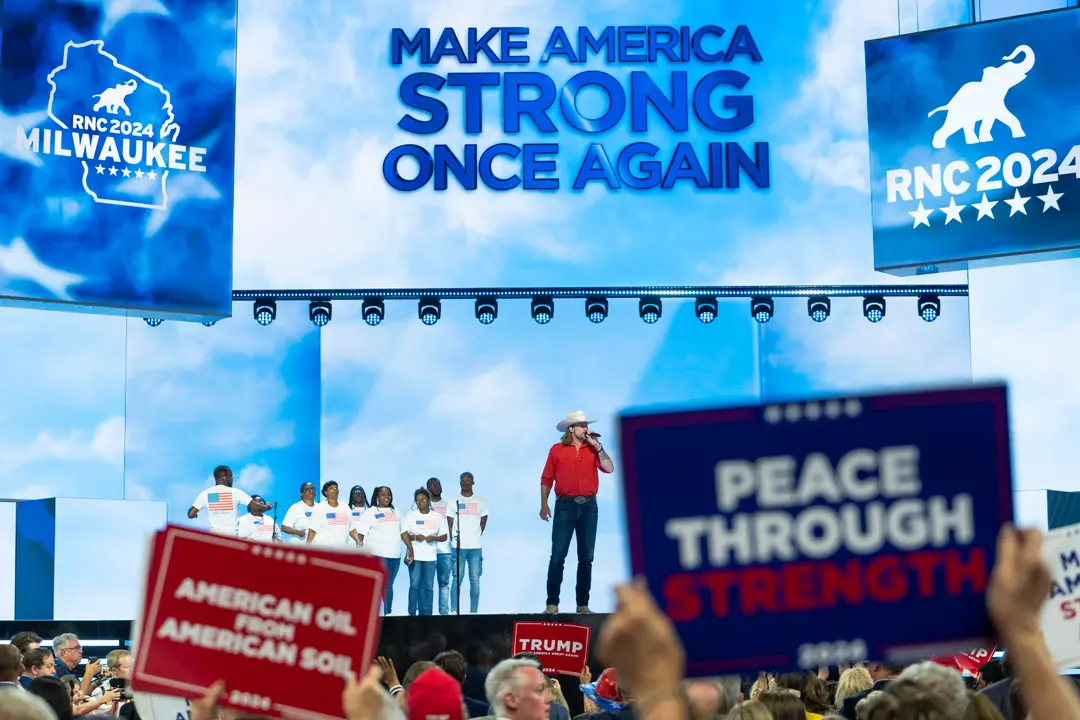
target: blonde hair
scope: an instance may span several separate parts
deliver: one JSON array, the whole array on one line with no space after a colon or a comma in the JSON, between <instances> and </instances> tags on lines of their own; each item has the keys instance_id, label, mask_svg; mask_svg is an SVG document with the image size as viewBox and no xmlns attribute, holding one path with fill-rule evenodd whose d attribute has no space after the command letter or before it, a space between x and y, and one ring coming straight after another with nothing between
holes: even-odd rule
<instances>
[{"instance_id":1,"label":"blonde hair","mask_svg":"<svg viewBox=\"0 0 1080 720\"><path fill-rule=\"evenodd\" d=\"M562 445L568 445L572 444L572 440L573 436L572 431L568 429L567 431L563 433L561 440Z\"/></svg>"},{"instance_id":2,"label":"blonde hair","mask_svg":"<svg viewBox=\"0 0 1080 720\"><path fill-rule=\"evenodd\" d=\"M739 703L727 716L727 720L772 720L771 715L765 705L759 701L751 700Z\"/></svg>"},{"instance_id":3,"label":"blonde hair","mask_svg":"<svg viewBox=\"0 0 1080 720\"><path fill-rule=\"evenodd\" d=\"M864 667L859 666L847 669L841 675L837 685L834 704L837 709L842 709L846 698L872 688L874 683L869 671Z\"/></svg>"}]
</instances>

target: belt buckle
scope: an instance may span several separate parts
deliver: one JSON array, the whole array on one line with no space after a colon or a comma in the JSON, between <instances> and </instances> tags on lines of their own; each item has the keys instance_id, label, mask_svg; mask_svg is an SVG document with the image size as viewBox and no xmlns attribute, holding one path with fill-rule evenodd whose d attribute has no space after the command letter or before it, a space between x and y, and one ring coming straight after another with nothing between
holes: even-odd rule
<instances>
[{"instance_id":1,"label":"belt buckle","mask_svg":"<svg viewBox=\"0 0 1080 720\"><path fill-rule=\"evenodd\" d=\"M573 501L577 504L585 504L587 501L587 497L583 496L574 496Z\"/></svg>"}]
</instances>

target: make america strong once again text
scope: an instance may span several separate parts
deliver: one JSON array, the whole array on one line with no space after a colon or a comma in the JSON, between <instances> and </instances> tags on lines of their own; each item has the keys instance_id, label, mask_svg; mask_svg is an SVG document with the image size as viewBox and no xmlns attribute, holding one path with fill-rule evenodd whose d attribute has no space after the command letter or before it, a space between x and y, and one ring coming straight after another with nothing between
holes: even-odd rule
<instances>
[{"instance_id":1,"label":"make america strong once again text","mask_svg":"<svg viewBox=\"0 0 1080 720\"><path fill-rule=\"evenodd\" d=\"M973 592L984 592L987 572L985 550L970 546L975 537L973 500L970 495L920 497L919 448L908 445L873 450L856 448L843 455L835 465L823 453L808 454L801 464L791 455L719 462L715 469L717 508L724 514L668 519L665 534L676 543L681 571L666 578L661 590L666 612L675 622L695 620L706 613L721 617L833 607L842 603L857 605L868 599L878 602L897 602L908 597L933 597L941 592L958 596L968 585ZM742 501L753 498L757 509L738 513ZM855 556L845 560L828 560L840 552ZM901 552L881 552L887 545Z\"/></svg>"}]
</instances>

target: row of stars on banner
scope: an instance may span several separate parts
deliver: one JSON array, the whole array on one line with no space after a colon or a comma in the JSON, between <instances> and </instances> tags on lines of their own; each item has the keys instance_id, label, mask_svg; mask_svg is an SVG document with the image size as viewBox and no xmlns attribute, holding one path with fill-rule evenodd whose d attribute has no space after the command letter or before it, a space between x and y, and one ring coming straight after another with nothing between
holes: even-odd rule
<instances>
[{"instance_id":1,"label":"row of stars on banner","mask_svg":"<svg viewBox=\"0 0 1080 720\"><path fill-rule=\"evenodd\" d=\"M95 169L97 175L105 175L107 170L108 176L117 176L118 174L126 178L130 177L132 174L139 179L145 177L151 180L155 180L158 175L154 170L145 172L140 169L136 169L133 173L130 169L125 167L121 170L114 166L107 168L99 164Z\"/></svg>"},{"instance_id":2,"label":"row of stars on banner","mask_svg":"<svg viewBox=\"0 0 1080 720\"><path fill-rule=\"evenodd\" d=\"M828 419L837 419L843 416L851 418L857 417L863 410L861 402L857 399L852 398L844 401L834 399L821 402L812 401L804 404L792 403L783 406L777 405L767 406L764 411L764 420L772 425L785 420L789 422L796 422L802 420L814 421L824 417Z\"/></svg>"},{"instance_id":3,"label":"row of stars on banner","mask_svg":"<svg viewBox=\"0 0 1080 720\"><path fill-rule=\"evenodd\" d=\"M1023 196L1017 188L1013 197L1004 199L1004 203L1010 207L1009 217L1019 213L1027 215L1026 203L1033 198ZM1061 211L1058 202L1065 194L1054 191L1051 184L1044 195L1034 196L1043 202L1042 212L1044 213L1051 209ZM981 201L970 205L978 211L976 221L985 218L996 219L993 210L999 201L990 201L984 192ZM908 213L914 220L913 229L923 225L930 227L929 217L938 208L925 208L921 200L917 209ZM945 226L954 220L958 223L962 223L961 212L968 205L957 205L953 196L950 200L949 205L939 209L945 216Z\"/></svg>"}]
</instances>

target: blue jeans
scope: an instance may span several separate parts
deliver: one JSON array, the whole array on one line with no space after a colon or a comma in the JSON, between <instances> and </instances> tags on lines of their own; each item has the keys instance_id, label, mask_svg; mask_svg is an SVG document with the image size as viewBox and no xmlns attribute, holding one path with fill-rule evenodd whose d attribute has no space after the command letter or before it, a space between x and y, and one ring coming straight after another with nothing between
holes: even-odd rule
<instances>
[{"instance_id":1,"label":"blue jeans","mask_svg":"<svg viewBox=\"0 0 1080 720\"><path fill-rule=\"evenodd\" d=\"M576 594L577 606L588 606L591 587L591 574L598 519L597 499L593 496L581 499L580 503L569 497L557 497L552 520L552 550L548 569L547 588L547 604L558 606L565 562L572 538L576 532L578 561Z\"/></svg>"},{"instance_id":2,"label":"blue jeans","mask_svg":"<svg viewBox=\"0 0 1080 720\"><path fill-rule=\"evenodd\" d=\"M394 581L400 568L401 558L380 558L387 569L388 573L387 583L384 596L384 615L388 615L391 613L393 598L394 597L393 588Z\"/></svg>"},{"instance_id":3,"label":"blue jeans","mask_svg":"<svg viewBox=\"0 0 1080 720\"><path fill-rule=\"evenodd\" d=\"M465 571L467 566L470 589L470 612L474 614L478 612L478 607L480 591L480 584L479 580L482 573L482 549L460 549L460 562L458 566L457 575L454 579L452 601L452 612L456 613L458 609L459 583L465 576ZM458 552L455 548L452 552L453 559L457 560Z\"/></svg>"},{"instance_id":4,"label":"blue jeans","mask_svg":"<svg viewBox=\"0 0 1080 720\"><path fill-rule=\"evenodd\" d=\"M415 562L411 564L407 565L409 576L408 606L407 611L409 616L415 616L417 613L417 585L414 577L417 566Z\"/></svg>"},{"instance_id":5,"label":"blue jeans","mask_svg":"<svg viewBox=\"0 0 1080 720\"><path fill-rule=\"evenodd\" d=\"M439 591L438 609L440 615L448 615L450 612L450 589L452 570L451 553L441 553L437 555L436 566Z\"/></svg>"},{"instance_id":6,"label":"blue jeans","mask_svg":"<svg viewBox=\"0 0 1080 720\"><path fill-rule=\"evenodd\" d=\"M433 588L435 579L437 562L433 561L418 561L414 559L410 572L410 598L416 596L418 615L432 615L433 609Z\"/></svg>"}]
</instances>

